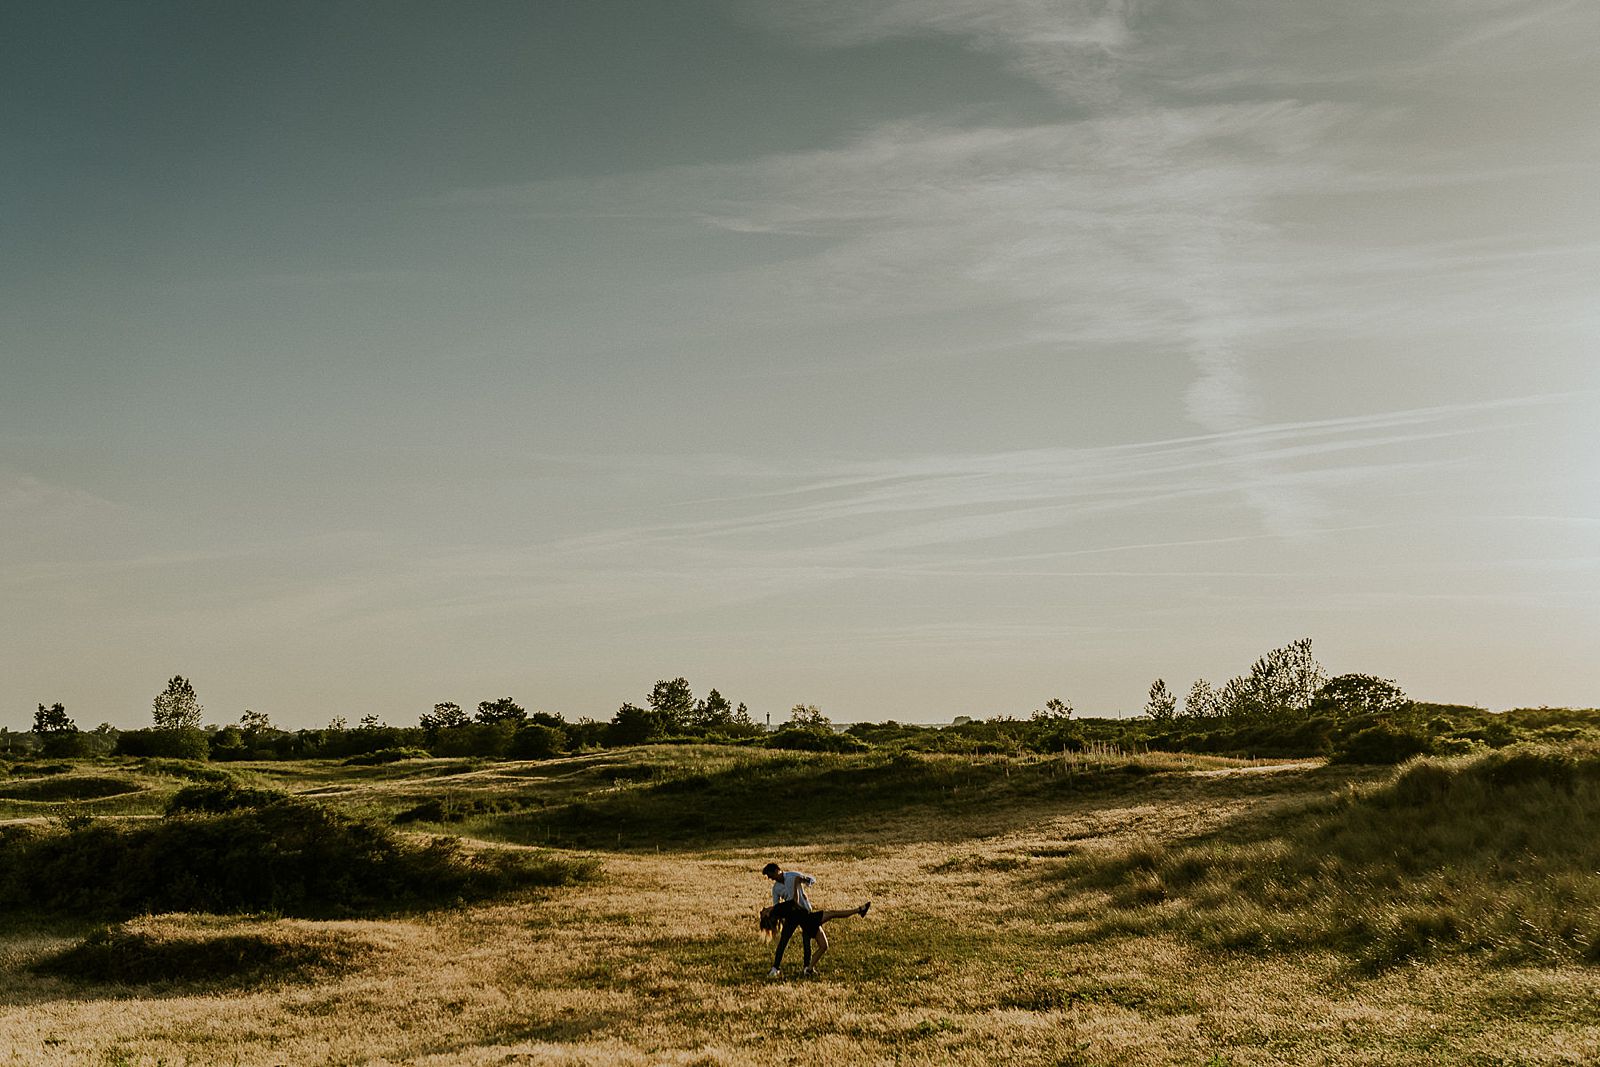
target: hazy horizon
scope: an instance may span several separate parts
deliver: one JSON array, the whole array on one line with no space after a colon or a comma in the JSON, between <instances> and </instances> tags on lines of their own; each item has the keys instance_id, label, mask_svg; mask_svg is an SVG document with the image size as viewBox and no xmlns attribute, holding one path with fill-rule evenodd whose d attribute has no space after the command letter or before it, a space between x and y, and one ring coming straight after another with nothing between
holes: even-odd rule
<instances>
[{"instance_id":1,"label":"hazy horizon","mask_svg":"<svg viewBox=\"0 0 1600 1067\"><path fill-rule=\"evenodd\" d=\"M1021 715L1059 695L1086 714L1135 713L1158 675L1181 696L1196 676L1220 683L1270 649L1309 635L1325 668L1390 676L1418 699L1506 707L1600 705L1600 211L1593 194L1600 168L1600 6L1565 0L1423 0L1405 5L1226 0L1200 6L1153 0L768 0L662 3L576 4L12 4L0 10L0 277L0 602L0 725L25 730L37 703L63 702L81 727L142 725L167 677L188 675L215 723L254 709L291 728L513 695L527 707L601 719L675 675L778 719L802 702L843 721Z\"/></svg>"}]
</instances>

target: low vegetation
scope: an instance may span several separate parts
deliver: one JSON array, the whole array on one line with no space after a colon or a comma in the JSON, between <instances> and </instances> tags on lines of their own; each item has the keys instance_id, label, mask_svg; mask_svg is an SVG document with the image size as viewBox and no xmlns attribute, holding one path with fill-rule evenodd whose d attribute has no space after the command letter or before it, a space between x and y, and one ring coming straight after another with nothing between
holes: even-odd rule
<instances>
[{"instance_id":1,"label":"low vegetation","mask_svg":"<svg viewBox=\"0 0 1600 1067\"><path fill-rule=\"evenodd\" d=\"M1582 1063L1600 1061L1592 998L1600 930L1600 750L1574 716L1540 710L1512 719L1519 741L1467 739L1465 754L1416 756L1398 766L1317 759L1258 761L1113 744L1077 718L1025 728L1082 731L1082 741L1044 753L1009 742L1002 722L920 731L937 749L902 743L886 724L845 753L722 743L648 744L519 761L430 757L347 765L342 760L235 760L224 765L160 758L24 762L0 785L122 776L138 790L96 800L9 800L0 848L0 1064L319 1063L714 1065L820 1062L987 1065ZM869 916L838 919L820 978L800 980L796 944L781 980L765 981L772 946L755 936L768 859L818 874L814 897L825 908L874 902Z\"/></svg>"},{"instance_id":2,"label":"low vegetation","mask_svg":"<svg viewBox=\"0 0 1600 1067\"><path fill-rule=\"evenodd\" d=\"M1104 886L1113 907L1103 924L1106 930L1177 931L1214 948L1264 953L1315 948L1337 951L1364 967L1379 968L1439 952L1467 952L1500 963L1568 960L1600 964L1600 764L1600 747L1520 745L1472 757L1417 760L1386 780L1356 785L1266 819L1252 818L1194 839L1138 842L1110 859L1087 852L1066 862L1062 870L1074 897L1087 904L1082 887Z\"/></svg>"},{"instance_id":3,"label":"low vegetation","mask_svg":"<svg viewBox=\"0 0 1600 1067\"><path fill-rule=\"evenodd\" d=\"M34 973L80 983L144 986L211 987L249 986L271 981L327 979L373 963L371 947L344 931L332 931L289 921L262 922L182 921L149 918L97 928L73 945L43 957L30 966Z\"/></svg>"},{"instance_id":4,"label":"low vegetation","mask_svg":"<svg viewBox=\"0 0 1600 1067\"><path fill-rule=\"evenodd\" d=\"M11 826L0 831L0 905L98 917L123 917L152 912L274 913L299 916L331 916L377 912L485 898L520 889L566 884L595 874L593 862L519 850L466 850L452 837L419 842L316 802L263 791L201 785L177 793L164 819L126 823L104 820L53 828Z\"/></svg>"}]
</instances>

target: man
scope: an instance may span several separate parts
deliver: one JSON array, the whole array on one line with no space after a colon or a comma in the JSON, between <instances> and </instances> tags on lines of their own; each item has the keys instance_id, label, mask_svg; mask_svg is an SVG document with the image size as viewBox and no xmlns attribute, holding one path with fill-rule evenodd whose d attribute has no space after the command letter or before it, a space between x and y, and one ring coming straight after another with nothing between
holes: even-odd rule
<instances>
[{"instance_id":1,"label":"man","mask_svg":"<svg viewBox=\"0 0 1600 1067\"><path fill-rule=\"evenodd\" d=\"M772 968L768 974L769 979L781 976L781 962L788 943L795 929L800 928L803 934L804 974L814 975L814 966L829 947L828 937L822 928L823 924L833 919L852 915L865 916L870 906L870 901L856 909L827 911L814 911L804 888L815 884L815 878L800 871L784 871L775 863L767 863L761 873L773 881L773 906L763 911L762 924L764 930L772 930L782 923ZM812 948L813 937L818 944L814 959Z\"/></svg>"}]
</instances>

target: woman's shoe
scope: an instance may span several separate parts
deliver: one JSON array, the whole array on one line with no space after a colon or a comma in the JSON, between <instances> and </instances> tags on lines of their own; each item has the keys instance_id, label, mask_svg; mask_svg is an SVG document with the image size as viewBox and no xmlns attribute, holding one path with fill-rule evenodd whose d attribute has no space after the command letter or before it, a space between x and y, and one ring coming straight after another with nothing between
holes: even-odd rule
<instances>
[{"instance_id":1,"label":"woman's shoe","mask_svg":"<svg viewBox=\"0 0 1600 1067\"><path fill-rule=\"evenodd\" d=\"M861 917L865 917L868 913L872 903L868 901L861 906L857 911L858 915Z\"/></svg>"}]
</instances>

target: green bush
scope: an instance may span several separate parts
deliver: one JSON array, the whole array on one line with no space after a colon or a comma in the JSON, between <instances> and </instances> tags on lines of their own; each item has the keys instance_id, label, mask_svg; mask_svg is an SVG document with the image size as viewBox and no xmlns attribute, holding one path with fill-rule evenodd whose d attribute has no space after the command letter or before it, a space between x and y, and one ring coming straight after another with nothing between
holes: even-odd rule
<instances>
[{"instance_id":1,"label":"green bush","mask_svg":"<svg viewBox=\"0 0 1600 1067\"><path fill-rule=\"evenodd\" d=\"M520 811L543 803L538 798L500 797L465 798L446 796L430 799L396 814L392 821L396 824L405 824L414 822L447 823L461 822L474 817Z\"/></svg>"},{"instance_id":2,"label":"green bush","mask_svg":"<svg viewBox=\"0 0 1600 1067\"><path fill-rule=\"evenodd\" d=\"M267 911L309 917L353 914L479 898L518 888L559 884L593 875L594 864L540 854L499 851L467 854L456 840L441 838L420 846L383 827L343 815L314 802L286 797L255 807L242 807L216 814L188 814L121 826L102 822L66 832L0 834L0 905L105 917L172 911L228 913Z\"/></svg>"},{"instance_id":3,"label":"green bush","mask_svg":"<svg viewBox=\"0 0 1600 1067\"><path fill-rule=\"evenodd\" d=\"M165 811L169 815L195 813L209 813L216 814L246 808L259 808L284 800L288 795L277 790L244 787L231 783L201 783L182 788L169 799Z\"/></svg>"},{"instance_id":4,"label":"green bush","mask_svg":"<svg viewBox=\"0 0 1600 1067\"><path fill-rule=\"evenodd\" d=\"M414 759L428 759L433 758L431 753L421 748L403 747L384 749L352 756L342 761L345 766L357 766L380 765Z\"/></svg>"},{"instance_id":5,"label":"green bush","mask_svg":"<svg viewBox=\"0 0 1600 1067\"><path fill-rule=\"evenodd\" d=\"M869 746L856 737L827 730L813 730L786 727L769 736L764 746L773 749L799 751L843 753L865 751Z\"/></svg>"},{"instance_id":6,"label":"green bush","mask_svg":"<svg viewBox=\"0 0 1600 1067\"><path fill-rule=\"evenodd\" d=\"M535 723L525 726L517 731L510 744L508 755L515 759L548 759L563 755L567 745L567 734L560 728Z\"/></svg>"},{"instance_id":7,"label":"green bush","mask_svg":"<svg viewBox=\"0 0 1600 1067\"><path fill-rule=\"evenodd\" d=\"M77 944L47 957L32 966L34 972L79 982L127 985L164 984L248 984L290 976L341 973L353 967L360 947L326 934L318 935L299 931L292 937L250 932L225 934L164 936L130 923L99 928Z\"/></svg>"},{"instance_id":8,"label":"green bush","mask_svg":"<svg viewBox=\"0 0 1600 1067\"><path fill-rule=\"evenodd\" d=\"M210 740L203 731L190 728L127 730L118 736L113 754L138 757L158 757L202 761L210 756Z\"/></svg>"},{"instance_id":9,"label":"green bush","mask_svg":"<svg viewBox=\"0 0 1600 1067\"><path fill-rule=\"evenodd\" d=\"M99 775L64 775L51 777L9 782L0 788L0 799L52 802L97 799L140 791L143 787L137 782L126 777Z\"/></svg>"},{"instance_id":10,"label":"green bush","mask_svg":"<svg viewBox=\"0 0 1600 1067\"><path fill-rule=\"evenodd\" d=\"M1396 764L1431 751L1433 742L1427 733L1419 729L1381 722L1352 734L1335 748L1333 758L1335 762L1363 764Z\"/></svg>"},{"instance_id":11,"label":"green bush","mask_svg":"<svg viewBox=\"0 0 1600 1067\"><path fill-rule=\"evenodd\" d=\"M156 774L198 782L227 783L236 781L236 774L224 769L210 766L202 762L192 760L161 758L149 758L140 763L140 769L151 774Z\"/></svg>"}]
</instances>

